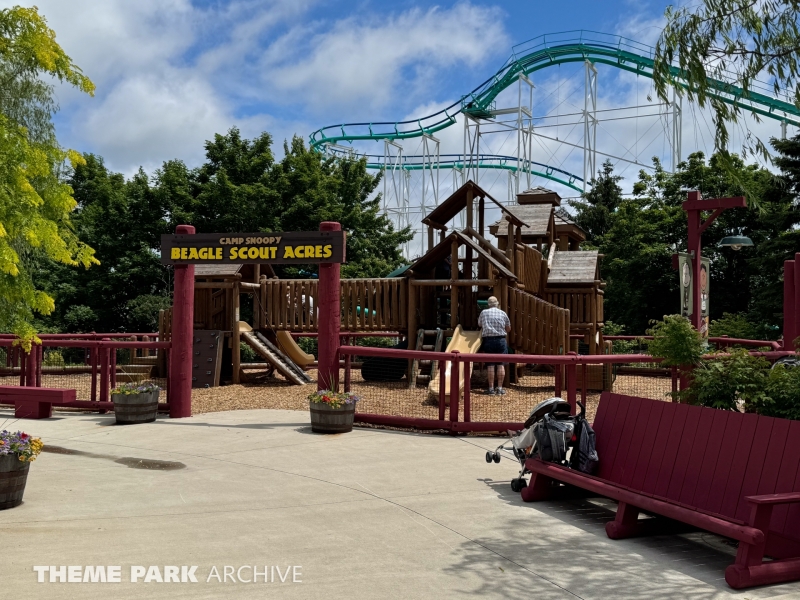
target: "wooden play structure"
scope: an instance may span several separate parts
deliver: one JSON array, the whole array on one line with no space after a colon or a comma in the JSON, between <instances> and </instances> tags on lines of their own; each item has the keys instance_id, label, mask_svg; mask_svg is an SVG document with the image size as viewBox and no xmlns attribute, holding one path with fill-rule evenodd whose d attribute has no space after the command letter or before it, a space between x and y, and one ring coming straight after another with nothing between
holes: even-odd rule
<instances>
[{"instance_id":1,"label":"wooden play structure","mask_svg":"<svg viewBox=\"0 0 800 600\"><path fill-rule=\"evenodd\" d=\"M490 295L496 296L513 323L508 346L519 354L562 354L579 349L593 354L602 352L602 318L603 285L599 278L600 256L594 251L577 250L586 235L560 206L561 200L555 192L540 187L517 195L518 205L504 206L471 180L446 199L422 221L427 227L427 252L393 277L341 280L341 332L398 332L408 339L410 348L443 351L458 331L477 331L478 314ZM248 344L266 361L258 366L279 372L294 383L304 383L303 370L314 366L314 358L300 350L290 333L314 333L318 326L317 302L319 283L316 279L278 279L269 264L197 265L195 272L194 328L198 331L219 331L224 343L221 365L222 378L237 383L242 379L240 343ZM430 364L409 364L409 385L430 383ZM242 320L241 294L251 296L252 322ZM501 218L490 225L485 221L488 209L499 210ZM486 238L490 232L498 239L496 245ZM582 341L569 338L580 334ZM463 227L454 224L463 219Z\"/></svg>"}]
</instances>

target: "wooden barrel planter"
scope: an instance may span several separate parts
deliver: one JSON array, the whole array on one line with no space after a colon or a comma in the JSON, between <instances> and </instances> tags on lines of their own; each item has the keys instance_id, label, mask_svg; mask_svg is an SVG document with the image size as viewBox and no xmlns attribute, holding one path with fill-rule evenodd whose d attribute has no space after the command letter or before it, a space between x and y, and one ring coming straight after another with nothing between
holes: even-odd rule
<instances>
[{"instance_id":1,"label":"wooden barrel planter","mask_svg":"<svg viewBox=\"0 0 800 600\"><path fill-rule=\"evenodd\" d=\"M23 462L14 454L0 456L0 510L12 508L21 504L29 470L30 462Z\"/></svg>"},{"instance_id":2,"label":"wooden barrel planter","mask_svg":"<svg viewBox=\"0 0 800 600\"><path fill-rule=\"evenodd\" d=\"M344 433L352 431L356 404L346 404L339 408L332 408L330 405L323 403L310 402L310 411L312 431L318 433Z\"/></svg>"},{"instance_id":3,"label":"wooden barrel planter","mask_svg":"<svg viewBox=\"0 0 800 600\"><path fill-rule=\"evenodd\" d=\"M159 391L134 394L112 394L112 400L114 404L114 411L117 424L134 424L154 422L157 416Z\"/></svg>"}]
</instances>

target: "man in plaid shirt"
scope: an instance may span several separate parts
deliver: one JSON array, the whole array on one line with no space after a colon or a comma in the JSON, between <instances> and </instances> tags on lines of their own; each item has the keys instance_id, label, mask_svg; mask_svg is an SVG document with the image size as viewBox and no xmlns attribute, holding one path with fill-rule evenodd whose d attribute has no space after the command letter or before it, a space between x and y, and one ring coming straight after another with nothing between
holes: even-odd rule
<instances>
[{"instance_id":1,"label":"man in plaid shirt","mask_svg":"<svg viewBox=\"0 0 800 600\"><path fill-rule=\"evenodd\" d=\"M506 313L499 308L499 303L496 297L492 296L488 300L488 308L482 311L478 319L478 323L481 328L482 342L480 352L490 354L507 354L506 335L511 329L510 320ZM505 376L505 363L487 363L488 387L487 395L504 395L505 391L502 387ZM497 369L497 386L496 391L494 385L495 365Z\"/></svg>"}]
</instances>

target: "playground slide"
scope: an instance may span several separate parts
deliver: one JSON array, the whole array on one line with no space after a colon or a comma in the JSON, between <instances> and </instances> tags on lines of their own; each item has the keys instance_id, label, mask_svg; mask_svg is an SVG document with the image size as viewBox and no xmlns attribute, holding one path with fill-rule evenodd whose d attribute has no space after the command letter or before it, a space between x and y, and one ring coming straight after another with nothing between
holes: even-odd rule
<instances>
[{"instance_id":1,"label":"playground slide","mask_svg":"<svg viewBox=\"0 0 800 600\"><path fill-rule=\"evenodd\" d=\"M481 344L481 331L464 331L460 325L458 325L445 351L450 352L457 350L461 353L477 353ZM439 368L437 366L429 384L429 394L439 397ZM446 401L449 405L449 400L451 385L450 379L451 375L451 362L447 361L445 371L445 395ZM459 379L459 392L463 391L465 374L462 370ZM468 376L471 376L472 365L470 364Z\"/></svg>"},{"instance_id":2,"label":"playground slide","mask_svg":"<svg viewBox=\"0 0 800 600\"><path fill-rule=\"evenodd\" d=\"M294 339L288 331L278 331L276 334L279 348L295 363L302 368L308 368L315 360L315 356L305 353L297 344Z\"/></svg>"},{"instance_id":3,"label":"playground slide","mask_svg":"<svg viewBox=\"0 0 800 600\"><path fill-rule=\"evenodd\" d=\"M289 381L294 384L303 385L310 383L313 381L294 361L285 354L262 334L258 332L254 332L247 323L240 322L240 331L241 339L270 364Z\"/></svg>"}]
</instances>

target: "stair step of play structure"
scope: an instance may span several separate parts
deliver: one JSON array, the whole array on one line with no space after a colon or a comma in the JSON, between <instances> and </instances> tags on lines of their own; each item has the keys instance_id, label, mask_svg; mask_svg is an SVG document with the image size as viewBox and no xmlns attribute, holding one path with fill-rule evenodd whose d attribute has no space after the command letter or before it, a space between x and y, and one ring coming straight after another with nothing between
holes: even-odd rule
<instances>
[{"instance_id":1,"label":"stair step of play structure","mask_svg":"<svg viewBox=\"0 0 800 600\"><path fill-rule=\"evenodd\" d=\"M293 383L300 385L305 385L313 381L309 375L286 355L274 344L259 332L247 331L241 331L241 336L243 340L288 380Z\"/></svg>"}]
</instances>

